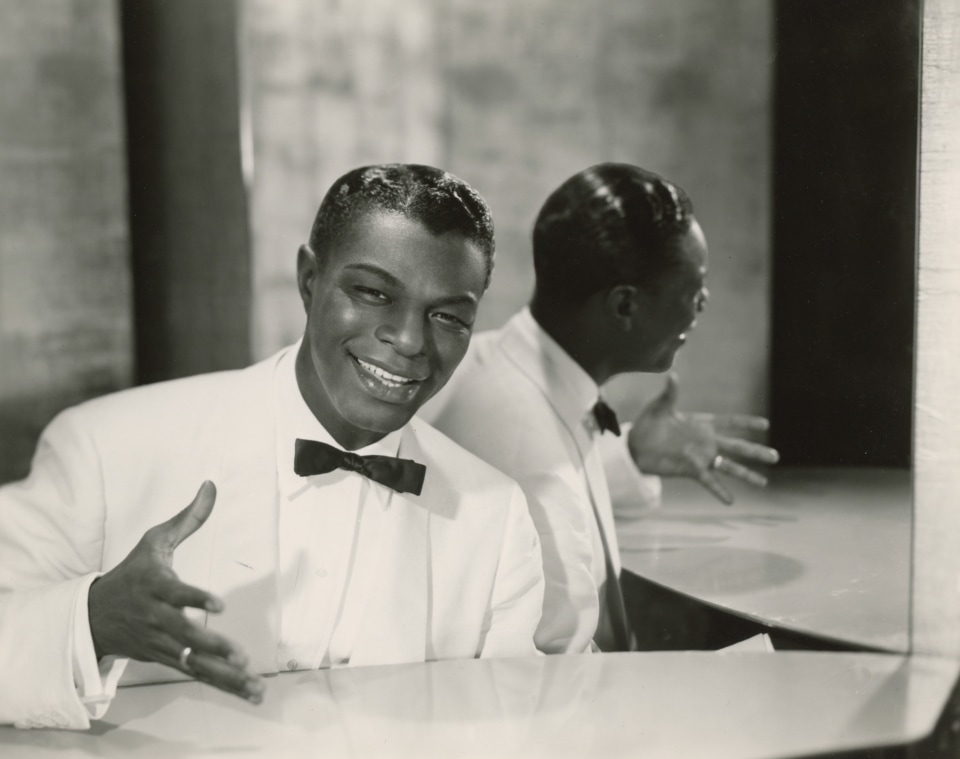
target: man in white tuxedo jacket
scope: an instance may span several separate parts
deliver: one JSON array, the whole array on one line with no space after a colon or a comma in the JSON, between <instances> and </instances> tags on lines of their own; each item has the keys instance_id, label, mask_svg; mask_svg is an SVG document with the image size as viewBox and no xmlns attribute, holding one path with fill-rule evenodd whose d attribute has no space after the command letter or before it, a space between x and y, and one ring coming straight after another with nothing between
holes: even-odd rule
<instances>
[{"instance_id":1,"label":"man in white tuxedo jacket","mask_svg":"<svg viewBox=\"0 0 960 759\"><path fill-rule=\"evenodd\" d=\"M765 485L765 477L735 461L734 456L763 464L777 461L776 450L716 431L719 427L766 430L767 420L743 415L684 414L676 410L677 380L671 375L663 393L646 407L622 437L614 413L600 398L600 387L619 372L667 372L706 303L707 246L685 191L666 179L633 165L609 163L593 166L569 178L549 196L538 214L532 237L536 288L530 305L508 321L502 329L477 335L452 381L422 411L422 415L462 445L517 480L523 488L542 543L546 585L543 614L536 635L537 646L546 653L579 652L593 645L603 650L628 650L635 646L619 584L620 562L614 514L638 514L660 503L660 475L693 477L726 504L734 499L717 474L722 472L755 485Z\"/></svg>"},{"instance_id":2,"label":"man in white tuxedo jacket","mask_svg":"<svg viewBox=\"0 0 960 759\"><path fill-rule=\"evenodd\" d=\"M193 677L258 703L264 693L260 674L305 668L423 661L444 658L535 654L533 635L542 609L543 577L538 537L517 484L412 415L444 384L466 351L478 302L489 281L493 250L492 222L484 202L468 185L443 171L411 164L359 168L336 181L321 205L308 241L297 254L298 284L308 318L303 341L250 368L135 388L64 411L43 433L28 479L0 489L0 721L24 727L85 727L104 714L118 684Z\"/></svg>"}]
</instances>

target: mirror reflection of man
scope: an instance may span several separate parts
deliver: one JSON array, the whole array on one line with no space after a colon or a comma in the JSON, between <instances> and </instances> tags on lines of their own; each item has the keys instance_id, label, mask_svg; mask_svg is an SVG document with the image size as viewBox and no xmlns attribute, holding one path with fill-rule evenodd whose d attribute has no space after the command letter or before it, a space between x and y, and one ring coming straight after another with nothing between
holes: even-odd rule
<instances>
[{"instance_id":1,"label":"mirror reflection of man","mask_svg":"<svg viewBox=\"0 0 960 759\"><path fill-rule=\"evenodd\" d=\"M542 542L546 583L544 608L536 639L539 648L547 653L584 651L592 642L602 650L627 650L633 645L619 586L620 559L614 527L612 504L629 509L659 501L659 475L692 477L727 504L734 498L717 474L726 474L759 487L766 478L733 457L752 463L775 463L778 453L765 446L718 432L718 428L764 430L768 421L758 417L680 413L676 408L677 379L670 374L664 392L645 408L623 436L601 435L605 430L621 435L614 412L600 398L600 387L615 375L627 372L666 372L707 304L707 243L686 193L670 181L633 165L606 163L578 172L550 195L539 212L532 237L536 286L530 305L496 331L476 336L454 380L422 413L444 432L521 483Z\"/></svg>"},{"instance_id":2,"label":"mirror reflection of man","mask_svg":"<svg viewBox=\"0 0 960 759\"><path fill-rule=\"evenodd\" d=\"M479 301L489 282L494 247L492 221L484 201L467 184L438 169L413 164L358 168L335 182L320 206L307 244L299 249L296 279L308 320L303 341L250 368L141 387L89 402L62 413L42 434L28 479L0 488L0 721L26 726L88 727L90 717L101 718L125 669L128 683L192 677L257 703L263 696L261 674L295 669L536 653L532 637L541 611L543 580L538 538L518 485L412 416L446 382L466 351Z\"/></svg>"}]
</instances>

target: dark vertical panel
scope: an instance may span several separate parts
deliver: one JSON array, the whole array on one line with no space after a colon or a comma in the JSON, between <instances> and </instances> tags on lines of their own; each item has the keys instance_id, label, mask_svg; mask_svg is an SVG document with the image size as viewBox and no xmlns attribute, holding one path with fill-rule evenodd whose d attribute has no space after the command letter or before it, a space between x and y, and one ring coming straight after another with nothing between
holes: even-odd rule
<instances>
[{"instance_id":1,"label":"dark vertical panel","mask_svg":"<svg viewBox=\"0 0 960 759\"><path fill-rule=\"evenodd\" d=\"M216 0L126 0L121 4L129 152L131 232L133 263L138 383L245 365L249 360L250 250L245 189L241 169L239 123L238 2Z\"/></svg>"},{"instance_id":2,"label":"dark vertical panel","mask_svg":"<svg viewBox=\"0 0 960 759\"><path fill-rule=\"evenodd\" d=\"M915 231L919 0L877 3L870 0L781 0L777 3L774 165L774 245L772 335L772 439L786 463L903 466L910 463L915 291Z\"/></svg>"}]
</instances>

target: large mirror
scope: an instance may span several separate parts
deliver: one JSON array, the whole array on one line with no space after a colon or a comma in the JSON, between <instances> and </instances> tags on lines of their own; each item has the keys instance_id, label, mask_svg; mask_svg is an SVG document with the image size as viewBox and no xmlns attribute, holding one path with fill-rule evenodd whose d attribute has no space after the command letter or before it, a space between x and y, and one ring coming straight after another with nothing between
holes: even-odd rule
<instances>
[{"instance_id":1,"label":"large mirror","mask_svg":"<svg viewBox=\"0 0 960 759\"><path fill-rule=\"evenodd\" d=\"M323 190L343 171L363 163L399 160L441 164L474 184L490 202L497 222L498 264L479 327L498 327L528 300L532 283L529 233L540 202L567 176L601 160L633 162L668 176L689 191L710 245L710 306L676 363L683 410L757 413L771 418L770 440L783 454L766 491L733 485L737 504L726 508L691 481L665 481L662 509L624 516L619 527L624 566L630 573L680 597L841 646L907 651L908 641L915 254L914 249L919 13L917 0L883 4L755 0L579 3L574 0L316 3L311 0L247 0L243 19L244 117L254 263L253 332L255 358L298 337L302 324L291 260ZM623 416L633 415L664 386L662 375L618 378L605 390Z\"/></svg>"}]
</instances>

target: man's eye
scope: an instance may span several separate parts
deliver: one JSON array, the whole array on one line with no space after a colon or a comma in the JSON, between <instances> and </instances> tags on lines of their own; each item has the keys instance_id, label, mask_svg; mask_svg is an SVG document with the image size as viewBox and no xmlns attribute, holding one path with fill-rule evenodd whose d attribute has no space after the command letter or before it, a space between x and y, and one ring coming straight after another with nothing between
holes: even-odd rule
<instances>
[{"instance_id":1,"label":"man's eye","mask_svg":"<svg viewBox=\"0 0 960 759\"><path fill-rule=\"evenodd\" d=\"M360 285L355 285L353 290L365 299L371 301L382 302L387 300L387 296L382 292L373 288Z\"/></svg>"},{"instance_id":2,"label":"man's eye","mask_svg":"<svg viewBox=\"0 0 960 759\"><path fill-rule=\"evenodd\" d=\"M434 312L434 318L449 326L465 329L469 329L471 325L453 314L442 312Z\"/></svg>"}]
</instances>

